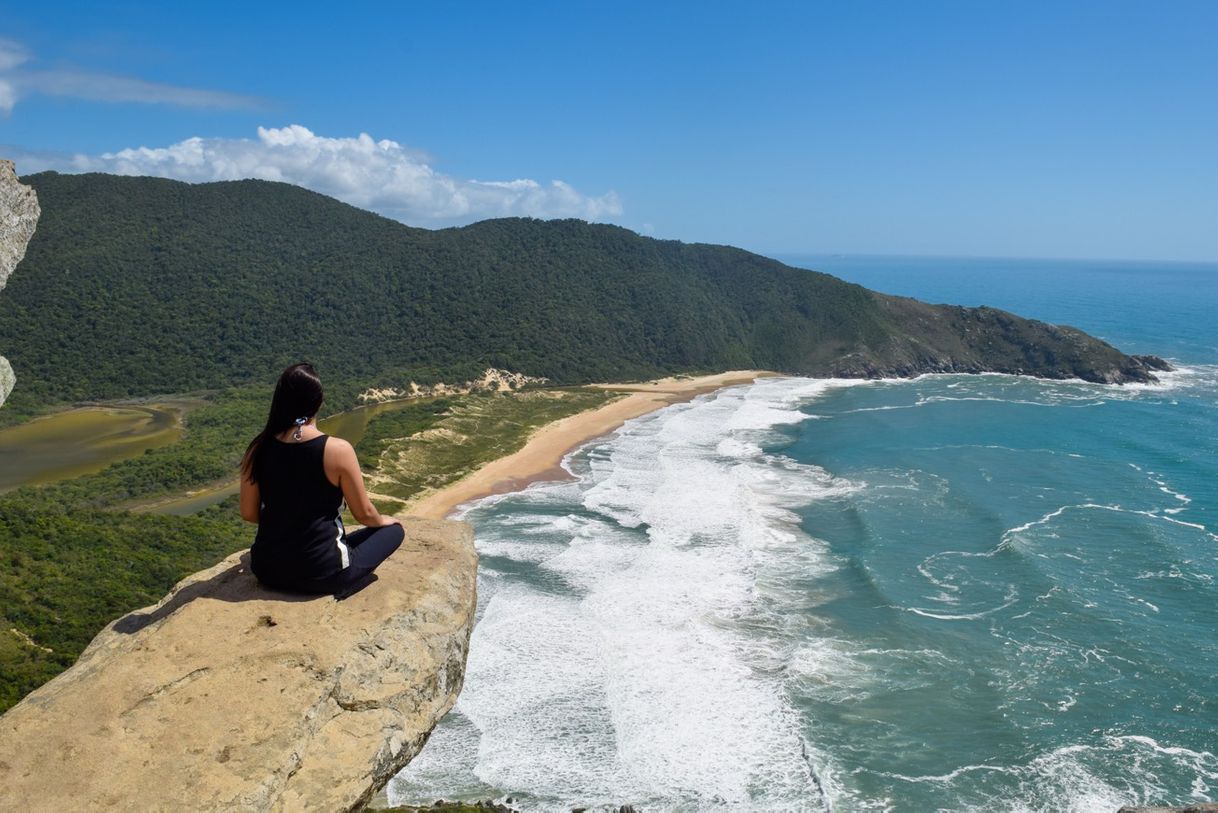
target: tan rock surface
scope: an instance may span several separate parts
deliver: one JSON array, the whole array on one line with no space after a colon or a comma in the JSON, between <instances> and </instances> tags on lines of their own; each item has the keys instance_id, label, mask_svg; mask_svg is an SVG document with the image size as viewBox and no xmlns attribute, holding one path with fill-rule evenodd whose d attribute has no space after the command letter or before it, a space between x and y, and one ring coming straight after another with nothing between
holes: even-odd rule
<instances>
[{"instance_id":1,"label":"tan rock surface","mask_svg":"<svg viewBox=\"0 0 1218 813\"><path fill-rule=\"evenodd\" d=\"M159 604L120 618L100 632L74 665L0 717L0 797L8 810L358 810L419 751L435 724L453 706L462 682L475 604L476 559L471 528L465 523L410 519L402 547L377 570L377 579L347 599L299 596L263 589L249 572L247 551L183 580Z\"/></svg>"}]
</instances>

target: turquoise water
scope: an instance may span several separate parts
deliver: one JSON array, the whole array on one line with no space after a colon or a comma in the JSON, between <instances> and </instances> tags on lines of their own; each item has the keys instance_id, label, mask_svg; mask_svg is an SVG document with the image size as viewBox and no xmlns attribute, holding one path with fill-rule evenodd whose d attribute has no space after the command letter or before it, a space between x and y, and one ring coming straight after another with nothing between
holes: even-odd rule
<instances>
[{"instance_id":1,"label":"turquoise water","mask_svg":"<svg viewBox=\"0 0 1218 813\"><path fill-rule=\"evenodd\" d=\"M1209 319L1218 305L1218 266L878 258L822 258L806 263L874 288L939 301L989 304L1091 331L1133 352L1159 352L1181 366L1158 385L1121 388L996 376L929 376L912 381L852 382L785 378L732 388L645 416L568 457L573 479L475 503L469 508L482 558L479 605L464 692L425 750L389 787L392 801L510 797L527 810L630 803L647 810L1113 810L1126 803L1179 803L1218 798L1218 329Z\"/></svg>"}]
</instances>

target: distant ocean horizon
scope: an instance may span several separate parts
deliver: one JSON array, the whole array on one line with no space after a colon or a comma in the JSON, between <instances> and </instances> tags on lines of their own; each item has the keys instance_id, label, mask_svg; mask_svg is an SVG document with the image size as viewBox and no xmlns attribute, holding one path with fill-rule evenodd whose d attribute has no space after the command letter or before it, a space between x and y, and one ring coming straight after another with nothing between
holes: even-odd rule
<instances>
[{"instance_id":1,"label":"distant ocean horizon","mask_svg":"<svg viewBox=\"0 0 1218 813\"><path fill-rule=\"evenodd\" d=\"M938 375L872 382L779 378L719 391L639 418L570 454L563 465L576 477L467 505L480 553L479 608L463 694L420 755L388 787L393 803L511 797L524 810L552 810L633 804L644 810L840 810L1115 811L1121 804L1188 803L1218 798L1218 302L1218 264L939 258L805 256L780 258L889 293L963 305L984 304L1091 332L1127 352L1161 354L1177 367L1157 384L1120 387L989 375Z\"/></svg>"}]
</instances>

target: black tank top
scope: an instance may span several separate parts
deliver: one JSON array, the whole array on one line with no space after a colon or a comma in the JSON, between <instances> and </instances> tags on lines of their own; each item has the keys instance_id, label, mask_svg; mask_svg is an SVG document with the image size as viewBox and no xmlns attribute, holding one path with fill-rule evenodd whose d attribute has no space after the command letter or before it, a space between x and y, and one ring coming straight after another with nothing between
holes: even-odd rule
<instances>
[{"instance_id":1,"label":"black tank top","mask_svg":"<svg viewBox=\"0 0 1218 813\"><path fill-rule=\"evenodd\" d=\"M349 563L345 532L339 513L342 502L342 491L327 480L323 465L324 449L328 436L323 435L304 442L284 442L272 437L264 441L256 474L261 503L257 535L251 549L251 568L258 579L272 584L324 578L346 568Z\"/></svg>"}]
</instances>

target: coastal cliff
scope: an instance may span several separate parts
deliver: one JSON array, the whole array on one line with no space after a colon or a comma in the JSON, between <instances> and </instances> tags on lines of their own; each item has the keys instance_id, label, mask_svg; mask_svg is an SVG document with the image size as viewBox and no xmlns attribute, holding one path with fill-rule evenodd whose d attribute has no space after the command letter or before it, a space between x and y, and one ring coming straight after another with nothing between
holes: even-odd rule
<instances>
[{"instance_id":1,"label":"coastal cliff","mask_svg":"<svg viewBox=\"0 0 1218 813\"><path fill-rule=\"evenodd\" d=\"M100 632L74 665L0 717L0 786L11 809L77 809L84 806L123 810L163 809L358 810L422 748L435 724L453 705L462 683L475 605L476 558L470 526L460 522L405 520L406 541L366 588L343 600L278 593L260 587L248 569L247 551L181 581L160 603L117 619Z\"/></svg>"},{"instance_id":2,"label":"coastal cliff","mask_svg":"<svg viewBox=\"0 0 1218 813\"><path fill-rule=\"evenodd\" d=\"M4 289L9 277L25 255L27 245L34 234L40 212L37 195L32 188L18 182L13 162L0 159L0 292ZM0 354L0 407L4 404L15 383L15 377L10 363Z\"/></svg>"}]
</instances>

